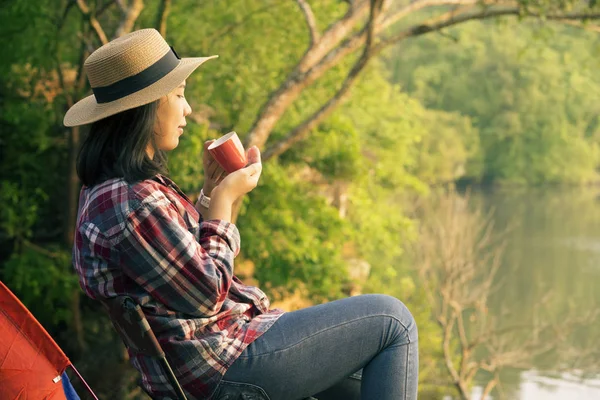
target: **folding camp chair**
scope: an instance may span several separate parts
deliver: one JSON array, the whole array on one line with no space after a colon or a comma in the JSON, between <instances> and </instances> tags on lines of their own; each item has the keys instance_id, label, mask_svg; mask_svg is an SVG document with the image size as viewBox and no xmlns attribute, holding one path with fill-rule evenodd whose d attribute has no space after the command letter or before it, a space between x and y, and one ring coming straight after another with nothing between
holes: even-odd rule
<instances>
[{"instance_id":1,"label":"folding camp chair","mask_svg":"<svg viewBox=\"0 0 600 400\"><path fill-rule=\"evenodd\" d=\"M101 302L107 310L114 326L124 343L132 352L145 355L153 358L157 360L163 369L176 393L179 400L187 400L187 399L168 362L162 349L148 323L139 305L130 296L119 296L109 299L103 299Z\"/></svg>"},{"instance_id":2,"label":"folding camp chair","mask_svg":"<svg viewBox=\"0 0 600 400\"><path fill-rule=\"evenodd\" d=\"M110 299L103 299L101 302L108 311L109 315L114 326L126 346L135 353L143 354L157 359L164 370L179 399L186 400L186 397L171 368L160 345L146 319L140 306L129 296L118 296ZM260 400L264 398L262 395L256 392L251 388L244 388L235 387L231 388L226 388L220 392L216 400L224 400L253 399ZM317 400L311 397L305 400Z\"/></svg>"}]
</instances>

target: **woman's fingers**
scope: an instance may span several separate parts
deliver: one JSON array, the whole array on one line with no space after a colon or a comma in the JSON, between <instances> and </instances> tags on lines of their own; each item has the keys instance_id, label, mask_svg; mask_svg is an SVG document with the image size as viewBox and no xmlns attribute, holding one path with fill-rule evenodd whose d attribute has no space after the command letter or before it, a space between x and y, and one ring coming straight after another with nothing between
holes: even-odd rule
<instances>
[{"instance_id":1,"label":"woman's fingers","mask_svg":"<svg viewBox=\"0 0 600 400\"><path fill-rule=\"evenodd\" d=\"M260 151L257 146L252 146L249 150L248 148L247 155L248 163L251 164L257 163L261 163L261 156Z\"/></svg>"},{"instance_id":2,"label":"woman's fingers","mask_svg":"<svg viewBox=\"0 0 600 400\"><path fill-rule=\"evenodd\" d=\"M214 141L214 139L212 139L204 142L203 161L205 168L209 165L211 161L214 162L214 158L213 157L208 150L208 148Z\"/></svg>"},{"instance_id":3,"label":"woman's fingers","mask_svg":"<svg viewBox=\"0 0 600 400\"><path fill-rule=\"evenodd\" d=\"M208 151L208 147L215 141L215 139L211 139L204 142L204 150L207 151Z\"/></svg>"},{"instance_id":4,"label":"woman's fingers","mask_svg":"<svg viewBox=\"0 0 600 400\"><path fill-rule=\"evenodd\" d=\"M257 186L262 170L261 156L258 147L254 146L247 150L246 155L248 163L246 167L238 171L228 174L208 152L208 148L213 141L211 140L204 142L204 148L205 154L203 158L206 181L204 185L208 184L211 189L219 185L224 190L232 194L231 198L237 198L241 195L247 193Z\"/></svg>"},{"instance_id":5,"label":"woman's fingers","mask_svg":"<svg viewBox=\"0 0 600 400\"><path fill-rule=\"evenodd\" d=\"M225 172L218 164L211 173L210 175L213 180L218 184L222 179L224 175Z\"/></svg>"},{"instance_id":6,"label":"woman's fingers","mask_svg":"<svg viewBox=\"0 0 600 400\"><path fill-rule=\"evenodd\" d=\"M208 176L212 176L218 169L219 165L213 158L212 160L208 160L205 166L205 172L206 172Z\"/></svg>"},{"instance_id":7,"label":"woman's fingers","mask_svg":"<svg viewBox=\"0 0 600 400\"><path fill-rule=\"evenodd\" d=\"M262 170L262 167L260 151L257 146L252 146L247 152L247 157L249 165L245 168L250 177L254 177L258 178Z\"/></svg>"},{"instance_id":8,"label":"woman's fingers","mask_svg":"<svg viewBox=\"0 0 600 400\"><path fill-rule=\"evenodd\" d=\"M215 186L219 184L223 179L226 175L225 171L216 161L212 160L205 168L205 176L213 182Z\"/></svg>"}]
</instances>

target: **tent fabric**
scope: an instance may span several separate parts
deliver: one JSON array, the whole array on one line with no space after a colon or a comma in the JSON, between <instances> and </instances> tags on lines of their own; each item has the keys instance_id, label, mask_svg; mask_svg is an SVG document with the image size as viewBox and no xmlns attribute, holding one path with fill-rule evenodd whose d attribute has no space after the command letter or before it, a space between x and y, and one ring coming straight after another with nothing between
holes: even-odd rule
<instances>
[{"instance_id":1,"label":"tent fabric","mask_svg":"<svg viewBox=\"0 0 600 400\"><path fill-rule=\"evenodd\" d=\"M5 400L18 399L45 399L49 400L66 399L61 376L70 362L65 354L36 319L12 292L0 280L0 399Z\"/></svg>"}]
</instances>

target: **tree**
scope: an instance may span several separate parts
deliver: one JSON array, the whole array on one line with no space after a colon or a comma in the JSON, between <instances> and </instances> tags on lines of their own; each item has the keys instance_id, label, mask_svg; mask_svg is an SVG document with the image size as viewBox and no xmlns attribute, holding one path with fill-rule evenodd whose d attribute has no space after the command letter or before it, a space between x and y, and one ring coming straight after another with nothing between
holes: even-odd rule
<instances>
[{"instance_id":1,"label":"tree","mask_svg":"<svg viewBox=\"0 0 600 400\"><path fill-rule=\"evenodd\" d=\"M303 139L319 122L326 118L345 96L357 77L371 59L390 46L412 37L436 31L471 20L490 18L506 15L512 15L524 17L543 17L549 20L586 20L600 18L600 14L591 12L565 12L553 2L544 3L541 7L531 8L527 3L481 2L469 0L422 0L403 5L389 1L352 1L345 16L334 22L321 34L317 29L314 14L306 1L297 0L308 25L310 36L309 47L281 85L274 91L262 108L246 138L246 144L264 147L272 130L287 108L298 96L302 90L311 84L345 57L362 48L362 54L349 71L347 76L334 96L304 121L290 131L286 137L267 147L264 153L265 160L280 155L298 141ZM394 24L423 10L432 8L439 12L436 16L428 18L390 35L384 35ZM367 22L363 24L363 20L368 14ZM448 12L447 6L453 6Z\"/></svg>"},{"instance_id":2,"label":"tree","mask_svg":"<svg viewBox=\"0 0 600 400\"><path fill-rule=\"evenodd\" d=\"M303 0L297 0L306 21L310 37L309 47L279 87L271 93L245 138L246 146L256 145L262 148L266 146L263 159L267 160L284 152L297 142L303 139L322 121L329 115L348 94L350 88L371 59L390 46L410 38L433 32L468 21L510 15L522 17L542 17L549 20L571 21L596 19L600 17L600 13L585 8L578 12L567 12L571 5L551 1L535 6L525 2L454 0L418 0L405 5L388 1L350 1L347 13L340 19L331 23L323 33L319 32L315 16L309 4ZM362 48L362 52L333 96L302 122L290 130L286 137L267 145L271 132L283 114L305 88L313 83L343 59ZM431 9L434 16L422 18L419 22L391 34L385 35L398 22L413 16L426 9Z\"/></svg>"},{"instance_id":3,"label":"tree","mask_svg":"<svg viewBox=\"0 0 600 400\"><path fill-rule=\"evenodd\" d=\"M278 88L272 91L244 138L245 146L257 145L262 149L265 161L282 154L297 142L304 139L320 123L348 96L349 91L371 59L387 48L404 40L440 30L472 20L492 18L506 15L572 22L592 20L599 18L598 6L550 0L534 5L526 1L418 0L410 3L381 0L355 0L348 2L347 11L343 17L334 21L322 32L318 28L318 20L307 0L296 0L305 20L309 35L309 45L303 56L296 62ZM77 72L74 87L65 87L64 73L57 62L56 69L65 94L67 108L85 93L86 82L83 72L83 60L96 45L106 43L109 37L117 37L131 30L144 7L144 0L134 0L127 5L122 1L110 1L94 10L84 0L66 3L58 32L72 7L76 4L86 22L82 29L79 62L76 66ZM274 128L285 112L308 86L313 84L328 71L360 49L361 54L352 65L340 86L330 98L280 139L269 143L269 138ZM70 153L68 193L65 243L71 244L72 239L77 197L77 181L74 169L74 149L78 148L80 132L78 127L71 129L69 136ZM162 0L155 23L162 32L166 32L166 20L171 8L170 1ZM395 28L408 18L420 21L407 27ZM102 15L111 12L112 18L120 14L116 24L109 17L102 21ZM432 16L417 18L424 10L431 10ZM234 212L236 218L240 207L239 201ZM110 28L112 35L105 33Z\"/></svg>"},{"instance_id":4,"label":"tree","mask_svg":"<svg viewBox=\"0 0 600 400\"><path fill-rule=\"evenodd\" d=\"M348 95L350 89L371 59L390 46L404 40L472 20L491 18L506 15L540 18L570 22L600 18L594 7L583 8L580 4L550 1L534 6L526 2L455 0L419 0L408 4L382 0L355 0L348 3L347 11L343 17L333 22L321 33L318 28L317 18L308 2L304 0L296 0L307 24L309 35L309 45L303 56L295 64L276 90L271 92L245 137L245 146L256 145L263 149L265 161L284 152L304 138L338 106ZM66 81L59 50L55 58L55 68L67 109L85 94L87 85L83 68L83 62L89 53L98 45L132 30L144 7L144 0L134 0L128 3L121 1L110 1L92 8L85 0L63 2L61 15L58 19L56 35L59 35L72 8L76 6L81 13L83 23L79 31L80 45L75 66L76 74L72 82ZM362 48L361 54L353 64L337 91L321 106L279 140L269 143L269 137L278 121L304 90L345 59ZM69 130L68 137L69 149L69 175L65 219L65 244L70 245L73 237L78 187L75 171L75 152L80 142L80 128L76 127ZM155 26L165 34L171 1L163 0L159 4ZM416 16L424 10L430 10L436 16L421 18L419 22L401 30L393 27L407 18ZM235 216L240 212L237 204ZM574 6L577 11L567 11Z\"/></svg>"},{"instance_id":5,"label":"tree","mask_svg":"<svg viewBox=\"0 0 600 400\"><path fill-rule=\"evenodd\" d=\"M574 310L567 315L556 319L548 311L557 306L550 302L552 295L551 290L537 299L533 310L522 310L531 314L530 323L514 323L515 318L508 315L493 316L488 311L489 301L492 295L502 289L495 278L503 255L503 238L494 233L490 215L484 215L481 207L470 204L469 196L461 196L454 189L438 193L418 211L422 214L419 239L412 250L420 280L442 335L441 349L443 354L443 362L461 399L467 400L471 398L471 389L477 374L486 373L487 381L480 400L485 399L495 387L501 384L501 373L508 367L523 369L535 368L535 358L554 352L554 356L568 369L570 365L584 366L590 369L599 367L597 359L591 363L577 345L568 341L569 336L583 327L593 327L600 313L600 309L594 306L584 310Z\"/></svg>"},{"instance_id":6,"label":"tree","mask_svg":"<svg viewBox=\"0 0 600 400\"><path fill-rule=\"evenodd\" d=\"M482 166L477 175L466 174L475 181L483 178L486 182L537 185L552 183L582 184L598 181L599 150L598 127L600 80L597 73L598 55L597 34L558 24L554 26L506 21L499 23L481 21L449 30L446 36L424 37L404 46L401 53L387 55L386 60L394 82L398 82L410 94L423 102L426 107L457 113L470 117L479 134L481 149L477 155L481 160Z\"/></svg>"}]
</instances>

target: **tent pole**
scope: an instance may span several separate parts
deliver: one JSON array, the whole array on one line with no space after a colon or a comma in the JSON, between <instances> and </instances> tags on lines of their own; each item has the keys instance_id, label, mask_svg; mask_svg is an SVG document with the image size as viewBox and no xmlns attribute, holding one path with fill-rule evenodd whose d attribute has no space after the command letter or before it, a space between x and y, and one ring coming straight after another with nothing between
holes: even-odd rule
<instances>
[{"instance_id":1,"label":"tent pole","mask_svg":"<svg viewBox=\"0 0 600 400\"><path fill-rule=\"evenodd\" d=\"M98 400L97 396L94 393L90 387L84 379L80 374L73 364L70 364L69 367L71 367L75 373L81 381L87 390L92 396L95 399L93 400Z\"/></svg>"}]
</instances>

